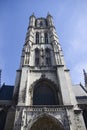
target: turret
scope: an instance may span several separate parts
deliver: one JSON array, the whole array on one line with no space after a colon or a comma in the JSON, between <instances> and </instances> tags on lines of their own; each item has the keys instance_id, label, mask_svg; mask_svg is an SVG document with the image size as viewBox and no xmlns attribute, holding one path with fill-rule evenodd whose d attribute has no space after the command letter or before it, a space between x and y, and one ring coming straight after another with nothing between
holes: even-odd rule
<instances>
[{"instance_id":1,"label":"turret","mask_svg":"<svg viewBox=\"0 0 87 130\"><path fill-rule=\"evenodd\" d=\"M86 91L87 89L87 74L85 70L83 68L84 77L85 85Z\"/></svg>"},{"instance_id":2,"label":"turret","mask_svg":"<svg viewBox=\"0 0 87 130\"><path fill-rule=\"evenodd\" d=\"M30 26L34 27L35 25L35 19L36 19L34 15L34 12L30 17L29 22L29 26Z\"/></svg>"},{"instance_id":3,"label":"turret","mask_svg":"<svg viewBox=\"0 0 87 130\"><path fill-rule=\"evenodd\" d=\"M54 26L53 21L53 20L52 16L48 13L47 17L47 21L49 26Z\"/></svg>"}]
</instances>

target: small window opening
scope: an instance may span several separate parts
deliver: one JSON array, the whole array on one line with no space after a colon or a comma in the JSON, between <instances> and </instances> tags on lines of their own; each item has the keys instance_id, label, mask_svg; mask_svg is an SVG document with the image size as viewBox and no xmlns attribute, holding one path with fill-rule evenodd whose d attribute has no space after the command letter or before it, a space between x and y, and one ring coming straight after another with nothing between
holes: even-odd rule
<instances>
[{"instance_id":1,"label":"small window opening","mask_svg":"<svg viewBox=\"0 0 87 130\"><path fill-rule=\"evenodd\" d=\"M39 32L36 32L36 44L40 43L39 42Z\"/></svg>"},{"instance_id":2,"label":"small window opening","mask_svg":"<svg viewBox=\"0 0 87 130\"><path fill-rule=\"evenodd\" d=\"M35 66L39 66L40 62L40 52L38 48L36 49L35 50Z\"/></svg>"},{"instance_id":3,"label":"small window opening","mask_svg":"<svg viewBox=\"0 0 87 130\"><path fill-rule=\"evenodd\" d=\"M40 22L40 26L42 27L43 26L43 22L41 20Z\"/></svg>"},{"instance_id":4,"label":"small window opening","mask_svg":"<svg viewBox=\"0 0 87 130\"><path fill-rule=\"evenodd\" d=\"M49 34L45 33L45 43L48 44L48 35Z\"/></svg>"}]
</instances>

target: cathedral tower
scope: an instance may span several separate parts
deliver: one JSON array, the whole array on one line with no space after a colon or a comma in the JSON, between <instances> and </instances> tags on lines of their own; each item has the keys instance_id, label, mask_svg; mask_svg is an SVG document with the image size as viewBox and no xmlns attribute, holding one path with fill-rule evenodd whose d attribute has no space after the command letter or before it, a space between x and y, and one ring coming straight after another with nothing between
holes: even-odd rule
<instances>
[{"instance_id":1,"label":"cathedral tower","mask_svg":"<svg viewBox=\"0 0 87 130\"><path fill-rule=\"evenodd\" d=\"M15 106L16 104L16 110L13 130L86 130L83 119L81 109L79 109L75 96L73 92L72 85L70 77L69 72L65 64L63 53L57 36L55 27L54 25L52 16L49 13L46 18L36 18L33 13L33 15L31 15L29 21L29 25L27 31L25 42L23 47L21 59L19 69L17 70L16 83L15 81L14 95L13 99L14 101L13 105Z\"/></svg>"}]
</instances>

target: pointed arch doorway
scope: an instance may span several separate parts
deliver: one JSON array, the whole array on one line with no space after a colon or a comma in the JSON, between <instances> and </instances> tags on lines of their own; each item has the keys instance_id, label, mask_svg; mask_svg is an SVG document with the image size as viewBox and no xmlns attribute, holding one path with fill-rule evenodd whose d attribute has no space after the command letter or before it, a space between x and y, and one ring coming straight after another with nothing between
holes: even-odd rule
<instances>
[{"instance_id":1,"label":"pointed arch doorway","mask_svg":"<svg viewBox=\"0 0 87 130\"><path fill-rule=\"evenodd\" d=\"M31 130L65 130L61 123L60 123L57 119L49 117L50 116L44 116L39 118L33 123L33 124L30 129Z\"/></svg>"}]
</instances>

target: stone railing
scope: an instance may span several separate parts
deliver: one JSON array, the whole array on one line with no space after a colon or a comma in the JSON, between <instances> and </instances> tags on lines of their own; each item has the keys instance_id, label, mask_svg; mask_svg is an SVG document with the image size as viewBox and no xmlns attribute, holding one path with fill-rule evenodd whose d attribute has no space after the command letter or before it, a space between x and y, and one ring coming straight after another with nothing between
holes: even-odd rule
<instances>
[{"instance_id":1,"label":"stone railing","mask_svg":"<svg viewBox=\"0 0 87 130\"><path fill-rule=\"evenodd\" d=\"M72 109L74 107L71 105L65 105L67 106L63 105L35 105L33 106L17 106L17 109L25 109L27 111L63 111L67 109Z\"/></svg>"}]
</instances>

